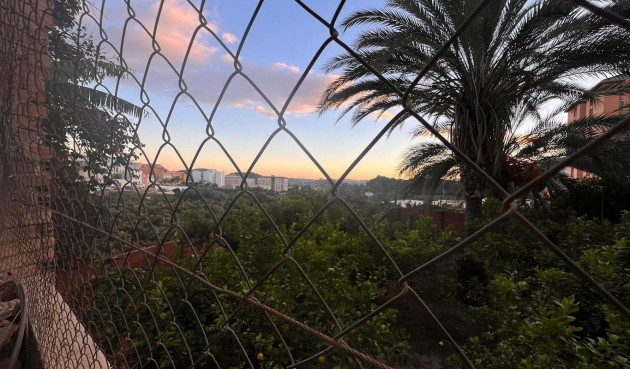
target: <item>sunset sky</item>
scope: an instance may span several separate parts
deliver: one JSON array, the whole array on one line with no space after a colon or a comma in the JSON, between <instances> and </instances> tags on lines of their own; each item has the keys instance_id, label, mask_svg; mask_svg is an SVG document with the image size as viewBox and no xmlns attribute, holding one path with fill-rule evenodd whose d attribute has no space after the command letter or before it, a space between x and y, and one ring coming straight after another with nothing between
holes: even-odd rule
<instances>
[{"instance_id":1,"label":"sunset sky","mask_svg":"<svg viewBox=\"0 0 630 369\"><path fill-rule=\"evenodd\" d=\"M108 80L97 86L140 106L146 105L147 116L141 119L139 131L140 139L145 145L141 162L158 163L171 170L193 168L213 168L227 172L247 171L272 134L279 128L277 111L281 110L319 48L329 36L329 30L293 0L269 0L262 2L254 0L129 0L129 6L124 0L106 0L79 19L110 61L120 54L134 76L120 81ZM333 111L319 117L315 112L316 105L325 88L336 76L324 74L324 67L331 58L342 53L341 47L332 42L318 58L283 114L286 126L322 166L331 178L338 179L387 122L388 114L379 121L368 118L354 128L346 117L338 121L340 112ZM323 175L289 134L280 132L274 136L252 170L258 174L323 179ZM369 179L379 175L396 177L401 154L413 143L410 134L417 122L411 121L390 135L382 138L347 177L353 179ZM303 1L327 21L331 20L339 2L331 0ZM359 8L383 6L383 0L348 0L344 5L337 24ZM343 41L351 46L359 30L352 29L340 35ZM244 32L259 3L262 3L247 38ZM236 74L235 64L241 65L244 76ZM587 86L596 83L594 79L582 82ZM268 103L255 88L269 98Z\"/></svg>"},{"instance_id":2,"label":"sunset sky","mask_svg":"<svg viewBox=\"0 0 630 369\"><path fill-rule=\"evenodd\" d=\"M147 107L148 116L142 119L139 132L147 156L140 161L160 163L170 170L184 169L184 165L172 147L165 143L169 139L188 167L197 153L193 168L215 168L229 173L237 170L216 141L222 145L242 171L246 171L269 137L278 127L278 115L247 80L239 75L234 75L235 54L242 43L242 49L238 58L244 73L266 95L277 111L281 109L318 49L329 35L328 29L293 1L270 0L263 3L248 36L244 40L244 32L259 2L252 0L224 1L205 1L203 9L199 9L201 1L167 0L132 0L129 10L124 1L109 0L89 11L93 18L85 16L80 20L93 35L105 55L111 58L120 53L135 77L122 80L116 93L116 80L103 81L104 88L140 106L148 100L141 98L142 84L150 102ZM286 126L319 162L332 178L338 178L383 127L387 121L366 120L354 128L346 118L337 122L340 113L334 111L321 116L314 113L318 99L335 75L324 75L324 66L330 58L341 53L342 49L336 44L330 44L316 62L284 114ZM271 141L252 171L260 174L310 178L324 177L294 140L284 132L280 132ZM411 143L409 133L414 124L410 124L381 140L348 176L353 179L370 179L377 175L396 176L400 155ZM334 1L304 1L329 22L338 4ZM380 6L382 1L356 1L347 1L340 16L341 21L360 7ZM357 33L349 31L341 35L344 41L351 44ZM178 77L189 48L188 58L183 69L181 86ZM217 105L219 96L229 79L222 101ZM101 18L104 32L101 37L97 31ZM208 29L202 27L199 14L203 14ZM181 91L184 86L193 99ZM167 125L168 134L164 134L163 124ZM160 20L154 33L158 12ZM153 47L151 38L153 34L156 42ZM216 105L216 111L208 123Z\"/></svg>"}]
</instances>

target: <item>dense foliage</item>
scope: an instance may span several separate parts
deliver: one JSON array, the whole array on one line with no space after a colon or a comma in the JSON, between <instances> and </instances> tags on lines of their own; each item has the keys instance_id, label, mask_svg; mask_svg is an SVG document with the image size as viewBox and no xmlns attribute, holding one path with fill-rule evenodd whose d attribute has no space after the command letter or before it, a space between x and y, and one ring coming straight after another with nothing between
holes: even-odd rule
<instances>
[{"instance_id":1,"label":"dense foliage","mask_svg":"<svg viewBox=\"0 0 630 369\"><path fill-rule=\"evenodd\" d=\"M169 203L155 196L144 204L145 214L157 224L151 227L118 228L118 235L149 245L163 239L176 241L180 252L172 261L187 270L199 270L203 279L214 286L246 295L253 286L265 278L253 295L261 302L332 337L367 314L396 289L397 273L379 248L343 205L335 202L297 239L287 260L282 253L285 242L291 240L331 198L325 193L302 188L280 195L264 190L256 194L256 202L245 193L233 202L236 192L208 189L179 196L182 209L176 212L177 227L169 226ZM415 276L411 282L444 306L455 306L474 323L468 340L462 338L466 351L480 368L628 368L630 322L579 279L530 232L524 232L521 224L511 221L489 233L468 248L462 260L473 260L468 280L460 281L459 296L465 305L455 301L455 269L440 274ZM101 272L89 284L78 287L75 300L84 301L77 313L115 364L125 367L138 363L145 368L180 367L188 367L206 347L213 356L204 358L200 367L212 367L215 359L224 367L239 367L281 368L289 364L288 346L296 362L312 355L327 346L284 320L268 317L259 310L211 288L199 280L163 264L150 268L120 269L102 258L91 261ZM630 235L630 217L617 224L583 219L560 203L522 210L556 243L627 305L629 293L630 253L626 241ZM363 202L349 204L362 217L402 271L406 273L458 242L458 236L448 230L438 230L429 217L407 224L379 221L382 204ZM409 344L405 330L414 331L415 327L399 321L400 312L389 308L346 336L349 345L390 363L404 363L410 356L422 354ZM315 361L320 367L343 368L357 366L353 359L337 351ZM489 220L501 213L500 204L488 200L486 210ZM182 256L187 247L194 247L202 257L201 262ZM216 218L229 208L221 227L221 237L217 237ZM104 254L121 252L110 245L100 249ZM129 208L138 206L127 198Z\"/></svg>"},{"instance_id":2,"label":"dense foliage","mask_svg":"<svg viewBox=\"0 0 630 369\"><path fill-rule=\"evenodd\" d=\"M475 286L468 289L471 314L484 332L470 339L467 347L476 363L485 368L630 368L630 321L613 306L609 304L584 281L577 276L530 232L524 232L522 224L512 221L485 236L471 248L467 256L482 264L485 277L478 278ZM625 215L618 224L599 222L577 217L575 213L554 206L530 210L528 214L540 228L586 271L592 275L627 306L630 302L630 249L628 243L630 235L630 215ZM499 214L500 204L488 204L490 216Z\"/></svg>"},{"instance_id":3,"label":"dense foliage","mask_svg":"<svg viewBox=\"0 0 630 369\"><path fill-rule=\"evenodd\" d=\"M48 47L52 62L46 87L48 116L43 128L56 155L53 165L58 175L67 177L73 175L73 168L64 168L76 162L80 158L86 160L85 168L76 169L87 170L92 177L98 174L108 175L112 167L127 164L139 154L133 150L141 147L134 122L134 118L140 118L144 113L143 109L112 94L102 83L107 78L124 79L128 72L116 55L105 55L85 26L81 24L78 15L86 4L81 0L53 0L53 15L56 25L50 30Z\"/></svg>"},{"instance_id":4,"label":"dense foliage","mask_svg":"<svg viewBox=\"0 0 630 369\"><path fill-rule=\"evenodd\" d=\"M172 237L183 250L191 239L199 253L207 252L198 266L194 259L178 258L174 261L188 270L201 270L204 279L216 286L244 294L280 262L285 262L255 290L256 299L332 337L367 314L392 291L398 275L375 243L342 204L334 203L308 229L294 245L289 259L284 259L282 235L289 239L304 227L317 211L331 200L326 193L305 189L293 189L283 196L265 191L257 193L258 204L246 195L239 198L230 209L221 227L222 238L216 238L216 224L210 213L222 214L226 201L213 202L196 192L194 196L181 195L183 209L178 214L179 228L174 232L162 223L156 230ZM146 368L169 367L171 359L177 367L189 367L192 353L203 352L206 346L223 367L247 367L248 361L261 368L280 368L290 363L283 341L288 345L295 360L304 359L327 346L278 318L270 319L257 309L242 306L233 298L213 291L198 281L166 266L159 266L153 269L121 269L94 261L104 272L76 292L91 295L93 300L78 312L102 346L111 347L110 358L124 368L139 357L141 366ZM371 224L373 231L403 269L408 270L417 262L428 259L455 242L455 234L440 231L428 220L406 225L375 224L381 204L352 203L356 211ZM350 333L345 339L350 345L366 353L390 362L404 362L410 353L406 334L397 320L397 311L387 309ZM342 368L356 366L355 360L338 351L321 359L329 367ZM135 240L160 239L159 235L137 232L141 229L117 227L119 236L128 238L131 231ZM166 203L152 199L145 206L149 215L157 220L167 207ZM249 356L238 354L239 341ZM273 225L262 211L259 204L264 207ZM206 212L204 201L211 202Z\"/></svg>"},{"instance_id":5,"label":"dense foliage","mask_svg":"<svg viewBox=\"0 0 630 369\"><path fill-rule=\"evenodd\" d=\"M435 191L426 191L418 186L413 180L409 180L390 178L382 176L378 176L366 182L365 186L365 190L374 194L376 199L390 200L395 199L417 199L430 200L435 194L437 190L443 197L453 199L461 197L461 186L457 181L451 180L440 180Z\"/></svg>"},{"instance_id":6,"label":"dense foliage","mask_svg":"<svg viewBox=\"0 0 630 369\"><path fill-rule=\"evenodd\" d=\"M567 181L566 186L566 190L556 194L554 202L559 207L565 207L573 210L580 216L584 216L588 219L596 218L599 219L606 219L613 222L620 222L623 210L630 210L630 189L626 186L596 178L589 178L587 179Z\"/></svg>"}]
</instances>

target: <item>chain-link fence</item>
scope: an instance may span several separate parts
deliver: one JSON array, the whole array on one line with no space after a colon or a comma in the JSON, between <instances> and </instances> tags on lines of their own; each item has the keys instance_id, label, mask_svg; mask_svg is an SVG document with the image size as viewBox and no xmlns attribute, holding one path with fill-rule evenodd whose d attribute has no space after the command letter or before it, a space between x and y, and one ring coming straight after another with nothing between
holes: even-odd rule
<instances>
[{"instance_id":1,"label":"chain-link fence","mask_svg":"<svg viewBox=\"0 0 630 369\"><path fill-rule=\"evenodd\" d=\"M380 15L387 33L415 26L423 37L422 17L444 25L449 39L431 38L431 57L393 75L364 33L364 48L341 36L338 31L354 25L342 24L346 0L320 11L321 4L288 0L277 21L294 14L307 15L322 33L302 71L283 62L276 65L297 74L291 86L279 100L272 85L281 81L261 78L264 71L243 59L243 49L255 42L256 24L266 11L276 11L278 3L260 1L232 11L242 22L241 37L223 31L210 19L214 4L205 1L72 1L0 0L0 74L2 110L0 178L0 270L26 290L32 340L37 352L23 356L23 367L72 368L159 368L394 367L447 365L410 360L425 343L409 343L409 333L451 353L450 366L487 367L465 339L476 334L461 331L469 316L456 320L445 311L454 296L431 296L437 285L454 290L454 263L495 229L513 221L560 261L558 268L581 279L580 290L588 290L627 328L630 312L617 290L595 279L554 234L546 234L528 215L523 197L540 190L564 168L627 131L630 118L617 115L605 131L511 190L499 181L490 168L467 150L422 113L424 78L439 69L461 45L459 39L471 36L490 10L501 2L499 16L506 17L510 6L525 7L527 2L462 1L457 24L431 17L457 2L397 2L418 18L400 17L407 24L388 24L386 11ZM422 127L445 146L459 166L473 173L504 204L500 215L485 218L462 239L447 231L439 237L418 238L418 228L385 223L380 204L355 200L344 186L349 175L402 120ZM347 79L325 79L339 88L363 80L377 84L332 105L365 109L394 101L393 115L384 126L336 180L329 174L294 123L300 112L291 108L333 45L340 50L335 73L350 65ZM288 190L284 177L261 177L254 172L279 135L289 139L325 179L318 190ZM572 10L571 15L599 19L601 31L612 37L630 33L629 8L621 2L612 7L576 0L560 4ZM248 161L238 156L257 130L246 125L234 143L223 128L239 120L221 109L247 107L275 121ZM199 165L214 160L228 164L235 174L227 176ZM627 367L628 356L611 344L613 367ZM192 64L231 66L220 73L208 68L197 74L190 72ZM184 171L170 172L159 163L169 155ZM198 147L191 148L186 134L200 138ZM169 26L179 21L187 24L187 33ZM176 118L180 104L193 113ZM266 108L246 101L253 94ZM195 133L178 123L182 120L190 121ZM203 52L223 56L208 61ZM417 46L411 40L398 40L404 46ZM369 95L379 89L390 95ZM276 28L288 34L299 30ZM289 46L279 49L291 56ZM504 366L527 366L524 362ZM255 51L264 55L264 45ZM622 42L609 48L628 46Z\"/></svg>"}]
</instances>

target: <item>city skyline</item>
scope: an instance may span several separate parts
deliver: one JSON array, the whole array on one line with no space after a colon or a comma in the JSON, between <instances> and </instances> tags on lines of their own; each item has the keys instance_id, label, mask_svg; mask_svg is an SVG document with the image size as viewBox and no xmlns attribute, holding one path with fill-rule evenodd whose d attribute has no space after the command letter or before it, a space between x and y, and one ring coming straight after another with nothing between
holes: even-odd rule
<instances>
[{"instance_id":1,"label":"city skyline","mask_svg":"<svg viewBox=\"0 0 630 369\"><path fill-rule=\"evenodd\" d=\"M262 172L252 171L249 178L251 178L251 174L255 174L257 176L269 178L273 177L284 178L297 179L320 180L326 180L322 177L318 178L300 177L280 175L274 172ZM238 175L238 173L234 171L233 172L227 171L221 169L209 167L200 167L198 168L188 169L192 172L197 171L216 171L222 173L226 176L231 175ZM158 168L160 167L166 169L170 173L179 172L184 174L187 170L183 168L177 169L171 169L166 165L161 164L163 163L154 163L155 167ZM359 181L368 180L374 178L357 179L349 178L350 180L355 181ZM138 162L131 161L130 163L132 166ZM144 165L151 166L151 164L141 164ZM245 171L241 173L245 176ZM333 178L331 179L335 180L338 178Z\"/></svg>"}]
</instances>

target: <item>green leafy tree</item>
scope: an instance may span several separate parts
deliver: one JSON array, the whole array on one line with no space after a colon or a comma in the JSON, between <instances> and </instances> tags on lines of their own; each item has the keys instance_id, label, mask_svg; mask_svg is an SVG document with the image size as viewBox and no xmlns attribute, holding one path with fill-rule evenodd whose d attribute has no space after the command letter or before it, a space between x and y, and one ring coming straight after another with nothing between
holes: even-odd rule
<instances>
[{"instance_id":1,"label":"green leafy tree","mask_svg":"<svg viewBox=\"0 0 630 369\"><path fill-rule=\"evenodd\" d=\"M69 301L86 301L77 314L113 364L120 367L165 368L187 368L204 352L210 352L220 365L214 365L210 359L198 362L195 367L248 368L283 368L291 363L283 341L288 345L296 362L327 348L325 344L286 322L274 318L273 322L258 309L241 305L238 300L221 293L213 293L204 285L168 267L120 269L106 261L97 264L102 273L75 289ZM254 295L257 300L332 337L369 313L388 294L397 278L371 239L342 207L333 205L294 245L291 258L257 287ZM223 246L214 245L198 265L196 259L175 255L173 261L189 270L198 270L212 284L244 295L283 258L281 240L255 201L244 199L235 203L222 225ZM386 309L352 331L344 338L350 346L386 362L404 363L410 351L403 325L397 322L398 313L392 309ZM291 189L287 194L265 202L265 207L283 233L292 234L298 231L328 199L327 194L309 189ZM426 221L416 228L405 224L393 230L383 223L374 228L379 238L393 239L393 231L412 235L407 241L390 246L401 250L394 253L396 258L426 260L452 243L451 236L441 236L434 226ZM213 230L207 217L190 210L181 213L182 226L187 236L210 234ZM358 367L356 359L337 351L318 358L316 365L326 368ZM362 203L357 211L364 216L373 212L372 204ZM202 203L199 199L188 200L195 209ZM334 316L321 304L320 295ZM234 331L233 335L220 334L227 329ZM164 205L150 202L147 207Z\"/></svg>"},{"instance_id":2,"label":"green leafy tree","mask_svg":"<svg viewBox=\"0 0 630 369\"><path fill-rule=\"evenodd\" d=\"M628 340L630 333L628 318L611 305L573 273L535 237L523 232L520 224L511 221L495 231L485 235L468 253L483 264L490 278L477 307L468 307L471 316L483 330L468 341L467 350L477 366L487 368L630 368ZM622 302L627 305L629 301L628 266L629 254L628 241L630 218L622 216L620 223L596 222L576 217L564 208L528 209L527 214L545 233L550 234L577 263ZM500 214L500 204L491 202L489 212ZM458 367L466 367L462 362Z\"/></svg>"},{"instance_id":3,"label":"green leafy tree","mask_svg":"<svg viewBox=\"0 0 630 369\"><path fill-rule=\"evenodd\" d=\"M73 220L57 214L53 215L58 269L63 270L74 268L82 258L87 260L91 257L88 250L101 244L104 235L92 231L82 224L98 227L107 222L111 215L102 203L90 194L99 187L97 174L106 179L111 178L111 169L115 166L126 166L135 156L133 150L141 145L130 117L142 117L143 109L115 96L106 89L97 88L107 77L122 78L128 72L123 64L106 59L85 28L78 23L79 15L87 4L82 0L53 0L52 7L54 26L49 32L48 49L52 62L46 86L48 117L42 128L54 153L51 165L53 181L51 188L51 207L59 213L70 216ZM92 178L86 183L78 175L78 169L86 170ZM77 167L80 158L85 160L82 168ZM130 180L132 172L124 176Z\"/></svg>"},{"instance_id":4,"label":"green leafy tree","mask_svg":"<svg viewBox=\"0 0 630 369\"><path fill-rule=\"evenodd\" d=\"M56 156L56 167L64 167L69 160L72 164L79 158L84 158L89 164L87 169L93 174L106 174L112 166L128 164L129 160L135 158L133 150L141 145L130 117L140 118L143 114L143 109L116 96L106 89L96 89L105 78L123 78L129 72L122 63L106 59L87 32L86 28L79 25L75 16L80 12L84 4L82 0L55 0L53 10L55 25L50 31L48 48L52 59L52 63L46 88L49 113L44 129Z\"/></svg>"},{"instance_id":5,"label":"green leafy tree","mask_svg":"<svg viewBox=\"0 0 630 369\"><path fill-rule=\"evenodd\" d=\"M630 190L625 186L601 179L595 178L590 178L579 180L572 180L567 183L566 190L554 199L554 204L561 208L567 208L574 209L578 215L588 218L607 219L613 222L620 222L623 210L630 210Z\"/></svg>"},{"instance_id":6,"label":"green leafy tree","mask_svg":"<svg viewBox=\"0 0 630 369\"><path fill-rule=\"evenodd\" d=\"M541 117L540 107L557 97L572 102L581 87L571 81L587 76L598 76L627 69L630 55L630 38L627 31L581 9L575 2L561 0L517 1L501 0L489 2L422 78L413 84L420 71L480 4L481 0L389 0L384 8L361 10L348 17L342 25L345 29L362 25L369 27L360 33L353 48L357 54L400 91L409 91L408 101L382 81L357 59L348 53L333 58L326 67L330 71L340 71L340 75L327 89L321 98L320 113L330 109L344 108L342 115L352 112L352 121L356 124L371 115L410 105L392 125L392 130L412 116L411 109L423 116L439 131L447 133L452 144L477 165L505 186L512 179L502 180L503 176L513 159L515 165L523 165L512 158L514 151L518 152L516 132L528 119L540 122L532 133L545 137L554 121ZM401 165L402 171L421 178L429 179L429 186L436 186L439 178L459 176L464 191L468 231L480 216L482 199L493 192L486 180L461 158L452 155L444 146L433 143L425 143L411 149ZM614 1L607 8L617 13L627 12L629 1ZM530 156L545 150L547 142L541 140L537 144L540 150L530 149ZM420 125L416 131L417 136L427 134L425 127Z\"/></svg>"}]
</instances>

